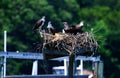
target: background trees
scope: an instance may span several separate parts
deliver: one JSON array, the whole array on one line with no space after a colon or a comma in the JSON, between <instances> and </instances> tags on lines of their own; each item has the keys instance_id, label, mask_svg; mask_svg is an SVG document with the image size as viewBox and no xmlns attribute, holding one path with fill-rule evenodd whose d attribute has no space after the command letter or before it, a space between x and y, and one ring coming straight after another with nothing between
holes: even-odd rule
<instances>
[{"instance_id":1,"label":"background trees","mask_svg":"<svg viewBox=\"0 0 120 78\"><path fill-rule=\"evenodd\" d=\"M104 61L105 69L104 74L106 78L117 78L120 71L120 61L119 56L120 48L119 50L120 38L120 28L119 30L120 23L120 19L119 21L120 15L120 1L118 0L69 0L21 0L1 0L0 5L0 50L3 51L3 31L7 29L8 35L8 51L17 51L15 50L24 51L29 51L33 52L34 51L32 46L34 42L39 42L41 39L37 33L32 31L32 28L36 21L42 17L43 15L47 16L46 21L50 20L57 30L58 31L62 31L60 30L64 27L63 26L62 22L66 21L73 25L78 23L82 20L85 21L85 25L84 30L87 31L91 31L91 28L93 28L93 33L95 34L95 38L98 40L99 44L99 48L98 52L101 56L102 60ZM11 70L7 70L8 74L19 73L23 72L16 69L21 69L22 65L26 65L25 62L21 63L16 63L16 62L12 60L13 61L9 61L8 67L11 68L13 64L17 65L15 66L13 71L9 72ZM47 21L45 25L46 27L47 23Z\"/></svg>"}]
</instances>

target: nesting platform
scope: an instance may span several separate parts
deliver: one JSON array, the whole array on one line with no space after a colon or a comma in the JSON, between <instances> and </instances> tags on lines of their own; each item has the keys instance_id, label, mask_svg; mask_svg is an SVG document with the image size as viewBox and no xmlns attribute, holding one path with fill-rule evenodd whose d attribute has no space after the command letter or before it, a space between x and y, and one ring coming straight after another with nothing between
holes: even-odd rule
<instances>
[{"instance_id":1,"label":"nesting platform","mask_svg":"<svg viewBox=\"0 0 120 78\"><path fill-rule=\"evenodd\" d=\"M42 50L45 56L45 58L49 59L50 58L60 57L65 56L69 56L71 54L86 56L90 56L94 54L97 50L98 44L94 37L92 33L90 33L86 32L81 34L79 33L75 35L74 34L58 33L57 33L54 35L47 33L42 33L44 41L43 46L43 50Z\"/></svg>"},{"instance_id":2,"label":"nesting platform","mask_svg":"<svg viewBox=\"0 0 120 78\"><path fill-rule=\"evenodd\" d=\"M44 60L55 58L59 57L68 56L69 56L69 61L68 74L68 78L73 78L74 76L74 69L75 58L76 54L78 57L78 55L89 56L93 55L97 50L98 44L94 37L94 36L91 32L89 33L90 32L80 33L75 34L65 33L55 33L55 35L50 34L45 32L40 32L40 35L43 36L43 41L44 39L42 51L44 58Z\"/></svg>"}]
</instances>

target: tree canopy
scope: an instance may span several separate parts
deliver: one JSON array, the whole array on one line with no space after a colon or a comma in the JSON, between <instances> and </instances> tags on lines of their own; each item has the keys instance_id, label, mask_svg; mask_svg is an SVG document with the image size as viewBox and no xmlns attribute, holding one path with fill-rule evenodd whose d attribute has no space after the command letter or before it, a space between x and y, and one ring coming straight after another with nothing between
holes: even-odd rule
<instances>
[{"instance_id":1,"label":"tree canopy","mask_svg":"<svg viewBox=\"0 0 120 78\"><path fill-rule=\"evenodd\" d=\"M46 16L46 21L45 26L46 26L48 21L51 21L53 25L56 29L57 31L61 31L63 27L63 26L62 22L66 21L73 25L77 24L78 23L83 20L85 22L84 31L91 31L93 28L93 32L99 44L99 48L98 52L101 56L101 57L104 62L104 76L107 78L116 78L119 76L120 68L119 54L120 50L119 46L120 42L120 19L119 21L120 15L120 0L71 0L1 0L0 5L0 51L3 51L3 33L5 29L8 33L8 37L7 41L8 43L7 50L10 51L18 51L16 50L23 51L29 51L34 52L33 47L33 43L41 41L41 39L37 33L32 31L32 28L37 20L41 18L43 15ZM23 66L21 63L17 63L13 61L12 61L8 63L8 67L11 68L13 63L15 65L14 69L17 69L12 71L11 70L7 70L8 74L19 73L19 75L22 71L17 70L19 69Z\"/></svg>"}]
</instances>

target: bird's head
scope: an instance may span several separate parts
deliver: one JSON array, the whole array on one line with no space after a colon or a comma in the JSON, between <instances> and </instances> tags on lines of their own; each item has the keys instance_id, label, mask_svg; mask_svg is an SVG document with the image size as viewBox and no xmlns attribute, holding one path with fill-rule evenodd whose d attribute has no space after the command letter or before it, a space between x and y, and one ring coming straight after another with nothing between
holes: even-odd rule
<instances>
[{"instance_id":1,"label":"bird's head","mask_svg":"<svg viewBox=\"0 0 120 78\"><path fill-rule=\"evenodd\" d=\"M51 21L49 21L48 24L51 24Z\"/></svg>"},{"instance_id":2,"label":"bird's head","mask_svg":"<svg viewBox=\"0 0 120 78\"><path fill-rule=\"evenodd\" d=\"M41 17L45 19L45 16Z\"/></svg>"},{"instance_id":3,"label":"bird's head","mask_svg":"<svg viewBox=\"0 0 120 78\"><path fill-rule=\"evenodd\" d=\"M69 24L67 22L63 22L64 26L65 25Z\"/></svg>"},{"instance_id":4,"label":"bird's head","mask_svg":"<svg viewBox=\"0 0 120 78\"><path fill-rule=\"evenodd\" d=\"M65 28L63 29L68 29L69 27L69 26L67 22L63 22L63 24Z\"/></svg>"},{"instance_id":5,"label":"bird's head","mask_svg":"<svg viewBox=\"0 0 120 78\"><path fill-rule=\"evenodd\" d=\"M51 28L54 29L51 23L51 21L49 21L48 24L47 28Z\"/></svg>"},{"instance_id":6,"label":"bird's head","mask_svg":"<svg viewBox=\"0 0 120 78\"><path fill-rule=\"evenodd\" d=\"M45 16L43 16L41 20L44 21L45 21Z\"/></svg>"},{"instance_id":7,"label":"bird's head","mask_svg":"<svg viewBox=\"0 0 120 78\"><path fill-rule=\"evenodd\" d=\"M84 22L82 20L80 23L80 26L84 26Z\"/></svg>"}]
</instances>

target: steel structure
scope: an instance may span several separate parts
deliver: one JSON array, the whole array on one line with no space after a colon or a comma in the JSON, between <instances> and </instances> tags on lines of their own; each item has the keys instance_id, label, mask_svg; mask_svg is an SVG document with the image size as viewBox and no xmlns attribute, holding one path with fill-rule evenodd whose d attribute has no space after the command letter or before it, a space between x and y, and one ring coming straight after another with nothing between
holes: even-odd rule
<instances>
[{"instance_id":1,"label":"steel structure","mask_svg":"<svg viewBox=\"0 0 120 78\"><path fill-rule=\"evenodd\" d=\"M4 58L8 59L6 58L20 59L30 59L39 60L43 60L43 54L41 53L37 53L23 52L18 52L20 53L14 52L0 52L0 57L3 58L2 63L1 61L2 66L6 65L6 61L5 63ZM100 61L100 57L99 56L97 57L90 57L82 56L78 56L74 59L77 60L90 61ZM69 57L67 56L63 57L62 57L51 59L50 60L64 61L66 58L66 61L69 61ZM7 73L3 71L6 71L6 69L7 68L3 67L4 69L2 71L4 77L7 75L4 76L4 72L5 74Z\"/></svg>"},{"instance_id":2,"label":"steel structure","mask_svg":"<svg viewBox=\"0 0 120 78\"><path fill-rule=\"evenodd\" d=\"M37 53L23 52L18 52L20 53L14 52L0 52L0 57L12 58L19 59L32 59L43 60L43 55L41 53Z\"/></svg>"},{"instance_id":3,"label":"steel structure","mask_svg":"<svg viewBox=\"0 0 120 78\"><path fill-rule=\"evenodd\" d=\"M7 33L8 32L4 31L4 51L0 51L0 57L3 58L1 62L2 66L1 64L2 67L1 72L2 70L2 75L4 75L0 78L6 77L6 66L7 58L22 59L30 59L39 60L43 60L43 58L44 58L42 53L37 53L31 52L33 53L29 52L11 52L7 51ZM85 60L96 61L100 61L100 57L99 56L97 57L92 57L88 56L90 57L82 56L78 56L74 58L76 59L74 60L81 60L85 61L83 60L87 61ZM65 58L67 62L68 60L69 62L69 57L67 56L63 57L61 57L52 59L50 60L54 60L63 61Z\"/></svg>"},{"instance_id":4,"label":"steel structure","mask_svg":"<svg viewBox=\"0 0 120 78\"><path fill-rule=\"evenodd\" d=\"M94 61L92 62L96 61L100 61L100 56L95 57L91 56L76 56L75 60L79 60L88 61ZM50 60L57 60L61 61L65 59L68 61L69 61L69 57L67 56L64 57L54 58Z\"/></svg>"}]
</instances>

